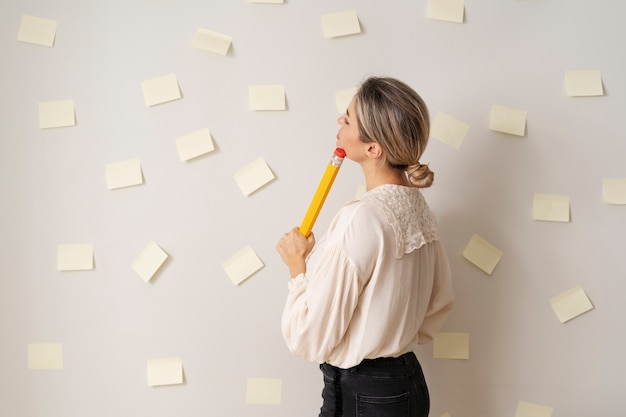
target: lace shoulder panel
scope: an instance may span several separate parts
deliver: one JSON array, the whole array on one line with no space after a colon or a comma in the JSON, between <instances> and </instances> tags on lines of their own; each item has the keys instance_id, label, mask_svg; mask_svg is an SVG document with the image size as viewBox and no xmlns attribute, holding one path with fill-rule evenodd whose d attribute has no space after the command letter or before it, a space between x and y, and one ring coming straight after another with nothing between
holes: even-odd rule
<instances>
[{"instance_id":1,"label":"lace shoulder panel","mask_svg":"<svg viewBox=\"0 0 626 417\"><path fill-rule=\"evenodd\" d=\"M399 258L419 248L425 244L439 239L436 217L427 204L423 196L418 188L388 184L377 187L364 194L360 200L382 210L394 232L396 243L396 257Z\"/></svg>"}]
</instances>

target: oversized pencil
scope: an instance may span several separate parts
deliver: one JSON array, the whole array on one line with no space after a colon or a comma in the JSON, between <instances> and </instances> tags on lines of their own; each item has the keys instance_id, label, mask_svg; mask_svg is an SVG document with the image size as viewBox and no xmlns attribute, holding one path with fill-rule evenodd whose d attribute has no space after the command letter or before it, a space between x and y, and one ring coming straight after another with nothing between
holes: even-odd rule
<instances>
[{"instance_id":1,"label":"oversized pencil","mask_svg":"<svg viewBox=\"0 0 626 417\"><path fill-rule=\"evenodd\" d=\"M310 235L314 224L331 187L345 156L345 151L340 148L336 148L317 189L299 229L300 233L306 237Z\"/></svg>"}]
</instances>

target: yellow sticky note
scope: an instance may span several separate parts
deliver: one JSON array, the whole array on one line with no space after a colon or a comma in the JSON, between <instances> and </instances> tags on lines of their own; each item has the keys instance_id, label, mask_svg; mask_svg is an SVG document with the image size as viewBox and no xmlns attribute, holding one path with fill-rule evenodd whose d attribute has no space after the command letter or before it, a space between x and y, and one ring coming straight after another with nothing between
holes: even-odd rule
<instances>
[{"instance_id":1,"label":"yellow sticky note","mask_svg":"<svg viewBox=\"0 0 626 417\"><path fill-rule=\"evenodd\" d=\"M166 260L168 256L155 242L151 241L146 246L132 264L131 267L145 282L149 281Z\"/></svg>"},{"instance_id":2,"label":"yellow sticky note","mask_svg":"<svg viewBox=\"0 0 626 417\"><path fill-rule=\"evenodd\" d=\"M534 220L561 222L570 222L570 200L568 195L561 195L539 194L534 194L533 207L533 216Z\"/></svg>"},{"instance_id":3,"label":"yellow sticky note","mask_svg":"<svg viewBox=\"0 0 626 417\"><path fill-rule=\"evenodd\" d=\"M246 403L257 404L281 404L282 398L282 381L279 379L255 378L247 378Z\"/></svg>"},{"instance_id":4,"label":"yellow sticky note","mask_svg":"<svg viewBox=\"0 0 626 417\"><path fill-rule=\"evenodd\" d=\"M440 20L445 21L459 23L463 23L464 17L464 0L428 0L427 7L427 12L426 14L428 19Z\"/></svg>"},{"instance_id":5,"label":"yellow sticky note","mask_svg":"<svg viewBox=\"0 0 626 417\"><path fill-rule=\"evenodd\" d=\"M172 73L167 75L146 80L142 82L142 87L144 98L145 106L152 106L176 100L182 98L176 75Z\"/></svg>"},{"instance_id":6,"label":"yellow sticky note","mask_svg":"<svg viewBox=\"0 0 626 417\"><path fill-rule=\"evenodd\" d=\"M107 185L108 189L114 189L143 184L143 177L139 158L106 164L105 168Z\"/></svg>"},{"instance_id":7,"label":"yellow sticky note","mask_svg":"<svg viewBox=\"0 0 626 417\"><path fill-rule=\"evenodd\" d=\"M469 125L449 115L442 112L437 112L437 113L431 127L431 136L457 149L459 149L465 138L469 129Z\"/></svg>"},{"instance_id":8,"label":"yellow sticky note","mask_svg":"<svg viewBox=\"0 0 626 417\"><path fill-rule=\"evenodd\" d=\"M276 4L283 4L284 2L284 0L248 0L249 3L259 3Z\"/></svg>"},{"instance_id":9,"label":"yellow sticky note","mask_svg":"<svg viewBox=\"0 0 626 417\"><path fill-rule=\"evenodd\" d=\"M92 270L94 266L93 261L93 244L60 244L57 248L57 271L64 271L87 270Z\"/></svg>"},{"instance_id":10,"label":"yellow sticky note","mask_svg":"<svg viewBox=\"0 0 626 417\"><path fill-rule=\"evenodd\" d=\"M259 158L238 171L234 175L235 181L244 195L249 195L268 183L272 181L275 177L269 166L263 158Z\"/></svg>"},{"instance_id":11,"label":"yellow sticky note","mask_svg":"<svg viewBox=\"0 0 626 417\"><path fill-rule=\"evenodd\" d=\"M27 15L22 15L21 23L18 34L18 40L21 41L40 45L49 47L53 47L55 39L57 27L57 22L54 20L48 19Z\"/></svg>"},{"instance_id":12,"label":"yellow sticky note","mask_svg":"<svg viewBox=\"0 0 626 417\"><path fill-rule=\"evenodd\" d=\"M545 406L522 401L519 401L515 416L516 417L552 417L553 408Z\"/></svg>"},{"instance_id":13,"label":"yellow sticky note","mask_svg":"<svg viewBox=\"0 0 626 417\"><path fill-rule=\"evenodd\" d=\"M215 149L211 134L208 128L204 128L190 133L180 137L176 138L176 143L179 155L181 161L186 161L211 152Z\"/></svg>"},{"instance_id":14,"label":"yellow sticky note","mask_svg":"<svg viewBox=\"0 0 626 417\"><path fill-rule=\"evenodd\" d=\"M283 85L255 85L249 87L249 109L255 111L278 111L286 109L285 88Z\"/></svg>"},{"instance_id":15,"label":"yellow sticky note","mask_svg":"<svg viewBox=\"0 0 626 417\"><path fill-rule=\"evenodd\" d=\"M331 38L343 36L360 33L361 31L360 25L357 14L355 10L350 10L341 12L328 14L321 17L323 31L325 38Z\"/></svg>"},{"instance_id":16,"label":"yellow sticky note","mask_svg":"<svg viewBox=\"0 0 626 417\"><path fill-rule=\"evenodd\" d=\"M63 345L58 343L36 343L27 345L28 363L28 369L35 370L44 370L63 369Z\"/></svg>"},{"instance_id":17,"label":"yellow sticky note","mask_svg":"<svg viewBox=\"0 0 626 417\"><path fill-rule=\"evenodd\" d=\"M577 286L569 290L552 298L550 302L553 309L561 323L564 323L594 308L582 287Z\"/></svg>"},{"instance_id":18,"label":"yellow sticky note","mask_svg":"<svg viewBox=\"0 0 626 417\"><path fill-rule=\"evenodd\" d=\"M600 96L604 95L602 80L600 71L565 71L565 88L567 96Z\"/></svg>"},{"instance_id":19,"label":"yellow sticky note","mask_svg":"<svg viewBox=\"0 0 626 417\"><path fill-rule=\"evenodd\" d=\"M339 90L335 92L335 98L337 109L339 114L344 114L350 103L354 97L358 89L357 87L348 88Z\"/></svg>"},{"instance_id":20,"label":"yellow sticky note","mask_svg":"<svg viewBox=\"0 0 626 417\"><path fill-rule=\"evenodd\" d=\"M232 42L232 37L216 32L201 28L198 28L192 42L193 46L196 48L222 55L226 55Z\"/></svg>"},{"instance_id":21,"label":"yellow sticky note","mask_svg":"<svg viewBox=\"0 0 626 417\"><path fill-rule=\"evenodd\" d=\"M498 105L493 105L491 109L489 128L492 130L511 134L521 136L525 136L525 131L527 115L526 111Z\"/></svg>"},{"instance_id":22,"label":"yellow sticky note","mask_svg":"<svg viewBox=\"0 0 626 417\"><path fill-rule=\"evenodd\" d=\"M608 204L622 205L626 205L626 178L604 178L603 181L602 193L604 202Z\"/></svg>"},{"instance_id":23,"label":"yellow sticky note","mask_svg":"<svg viewBox=\"0 0 626 417\"><path fill-rule=\"evenodd\" d=\"M433 358L450 359L469 359L469 333L440 332L434 336L433 345Z\"/></svg>"},{"instance_id":24,"label":"yellow sticky note","mask_svg":"<svg viewBox=\"0 0 626 417\"><path fill-rule=\"evenodd\" d=\"M44 102L39 102L39 125L40 129L51 128L73 126L75 125L75 109L73 100L69 99L67 100L50 101Z\"/></svg>"},{"instance_id":25,"label":"yellow sticky note","mask_svg":"<svg viewBox=\"0 0 626 417\"><path fill-rule=\"evenodd\" d=\"M250 246L247 246L224 262L222 266L225 271L235 285L238 285L265 266L258 256Z\"/></svg>"},{"instance_id":26,"label":"yellow sticky note","mask_svg":"<svg viewBox=\"0 0 626 417\"><path fill-rule=\"evenodd\" d=\"M464 258L471 262L482 270L488 274L492 273L503 254L503 252L478 235L474 234L464 250L463 254Z\"/></svg>"},{"instance_id":27,"label":"yellow sticky note","mask_svg":"<svg viewBox=\"0 0 626 417\"><path fill-rule=\"evenodd\" d=\"M178 357L173 357L171 358L151 359L147 361L147 382L149 386L156 386L180 384L183 384L183 372L182 359Z\"/></svg>"}]
</instances>

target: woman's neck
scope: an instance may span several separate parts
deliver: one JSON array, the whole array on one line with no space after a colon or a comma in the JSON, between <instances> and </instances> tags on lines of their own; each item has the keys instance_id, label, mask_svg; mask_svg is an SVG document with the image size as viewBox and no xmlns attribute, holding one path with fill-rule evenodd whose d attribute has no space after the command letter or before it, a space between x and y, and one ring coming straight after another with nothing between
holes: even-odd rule
<instances>
[{"instance_id":1,"label":"woman's neck","mask_svg":"<svg viewBox=\"0 0 626 417\"><path fill-rule=\"evenodd\" d=\"M382 167L373 165L361 164L366 183L366 191L370 190L384 184L408 185L404 171L394 169L387 167Z\"/></svg>"}]
</instances>

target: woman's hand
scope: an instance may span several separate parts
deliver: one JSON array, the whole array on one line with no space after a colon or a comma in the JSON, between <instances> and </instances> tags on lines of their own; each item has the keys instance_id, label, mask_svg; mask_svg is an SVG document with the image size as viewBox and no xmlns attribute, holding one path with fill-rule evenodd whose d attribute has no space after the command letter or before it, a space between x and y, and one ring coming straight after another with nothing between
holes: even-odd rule
<instances>
[{"instance_id":1,"label":"woman's hand","mask_svg":"<svg viewBox=\"0 0 626 417\"><path fill-rule=\"evenodd\" d=\"M293 278L302 273L306 273L306 258L313 248L315 241L313 233L306 237L302 235L297 227L284 234L277 244L276 248L282 260L288 267L292 278Z\"/></svg>"}]
</instances>

